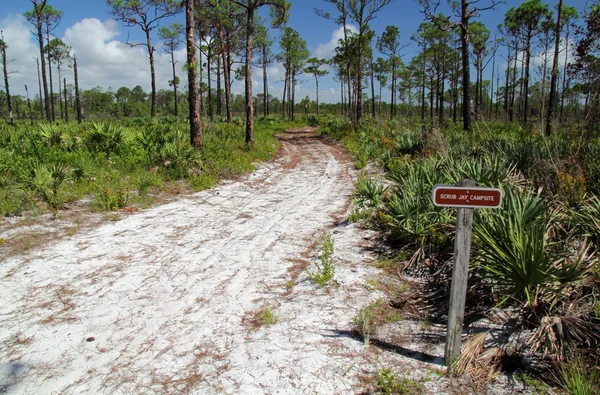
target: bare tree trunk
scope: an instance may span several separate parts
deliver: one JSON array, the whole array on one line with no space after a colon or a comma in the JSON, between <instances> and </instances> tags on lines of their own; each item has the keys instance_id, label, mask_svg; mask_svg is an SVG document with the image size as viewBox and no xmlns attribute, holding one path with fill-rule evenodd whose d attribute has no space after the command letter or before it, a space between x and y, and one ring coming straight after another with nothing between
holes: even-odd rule
<instances>
[{"instance_id":1,"label":"bare tree trunk","mask_svg":"<svg viewBox=\"0 0 600 395\"><path fill-rule=\"evenodd\" d=\"M291 84L291 95L292 93L291 100L291 120L294 121L295 111L295 98L296 78L296 72L297 71L293 70Z\"/></svg>"},{"instance_id":2,"label":"bare tree trunk","mask_svg":"<svg viewBox=\"0 0 600 395\"><path fill-rule=\"evenodd\" d=\"M44 120L44 109L42 91L42 85L40 75L40 67L39 60L40 59L36 58L37 69L38 75L39 99L40 105L40 120Z\"/></svg>"},{"instance_id":3,"label":"bare tree trunk","mask_svg":"<svg viewBox=\"0 0 600 395\"><path fill-rule=\"evenodd\" d=\"M344 88L343 77L342 79L340 75L340 85L341 103L341 115L344 116L344 107L345 103L344 96L345 89Z\"/></svg>"},{"instance_id":4,"label":"bare tree trunk","mask_svg":"<svg viewBox=\"0 0 600 395\"><path fill-rule=\"evenodd\" d=\"M205 117L206 113L204 99L203 75L203 71L202 52L201 48L198 48L199 66L199 107L200 115Z\"/></svg>"},{"instance_id":5,"label":"bare tree trunk","mask_svg":"<svg viewBox=\"0 0 600 395\"><path fill-rule=\"evenodd\" d=\"M525 49L525 68L524 91L523 118L523 124L527 125L528 121L529 99L528 100L529 86L530 63L531 55L531 50L530 46L531 41L531 37L528 37L527 41L527 45Z\"/></svg>"},{"instance_id":6,"label":"bare tree trunk","mask_svg":"<svg viewBox=\"0 0 600 395\"><path fill-rule=\"evenodd\" d=\"M151 75L151 117L154 117L156 114L156 82L154 60L154 48L151 44L150 31L146 28L144 30L146 34L146 38L147 42L146 44L148 52L150 65Z\"/></svg>"},{"instance_id":7,"label":"bare tree trunk","mask_svg":"<svg viewBox=\"0 0 600 395\"><path fill-rule=\"evenodd\" d=\"M207 63L207 69L208 91L208 108L209 118L212 123L214 120L213 102L212 97L212 89L211 68L212 50L210 45L208 46Z\"/></svg>"},{"instance_id":8,"label":"bare tree trunk","mask_svg":"<svg viewBox=\"0 0 600 395\"><path fill-rule=\"evenodd\" d=\"M229 38L224 38L222 26L219 26L218 30L219 38L221 45L222 64L224 85L225 87L225 97L226 109L227 123L232 123L231 103L230 82L230 55L230 51Z\"/></svg>"},{"instance_id":9,"label":"bare tree trunk","mask_svg":"<svg viewBox=\"0 0 600 395\"><path fill-rule=\"evenodd\" d=\"M222 98L221 79L221 59L220 54L217 54L217 115L221 116L222 114Z\"/></svg>"},{"instance_id":10,"label":"bare tree trunk","mask_svg":"<svg viewBox=\"0 0 600 395\"><path fill-rule=\"evenodd\" d=\"M7 98L7 104L9 119L11 124L13 124L14 123L13 118L12 105L10 92L9 85L7 65L6 51L6 47L4 44L2 47L2 60L4 76L5 87Z\"/></svg>"},{"instance_id":11,"label":"bare tree trunk","mask_svg":"<svg viewBox=\"0 0 600 395\"><path fill-rule=\"evenodd\" d=\"M425 118L425 89L426 69L426 61L425 56L423 56L423 60L422 81L422 85L421 106L421 120L423 121ZM424 55L426 53L426 47L425 45L423 52Z\"/></svg>"},{"instance_id":12,"label":"bare tree trunk","mask_svg":"<svg viewBox=\"0 0 600 395\"><path fill-rule=\"evenodd\" d=\"M55 112L54 101L53 88L52 67L52 63L50 58L50 54L49 50L47 54L48 58L49 83L50 96L51 122L55 122ZM47 48L49 48L50 41L49 34L49 27L47 26L46 34Z\"/></svg>"},{"instance_id":13,"label":"bare tree trunk","mask_svg":"<svg viewBox=\"0 0 600 395\"><path fill-rule=\"evenodd\" d=\"M252 51L254 28L254 9L249 1L249 5L247 11L247 23L246 46L246 69L245 84L246 106L246 140L245 138L246 145L253 144L253 131L254 113L252 91Z\"/></svg>"},{"instance_id":14,"label":"bare tree trunk","mask_svg":"<svg viewBox=\"0 0 600 395\"><path fill-rule=\"evenodd\" d=\"M370 59L370 72L371 92L372 96L371 97L372 117L376 119L376 106L375 95L374 80L373 61L373 57L371 54ZM317 106L317 117L318 115L318 104ZM317 89L317 96L318 94L318 87Z\"/></svg>"},{"instance_id":15,"label":"bare tree trunk","mask_svg":"<svg viewBox=\"0 0 600 395\"><path fill-rule=\"evenodd\" d=\"M555 47L551 79L548 109L545 134L548 136L552 133L553 121L556 105L556 94L558 74L558 61L560 41L560 33L562 29L561 22L562 12L563 0L559 0L557 15L557 20L555 34Z\"/></svg>"},{"instance_id":16,"label":"bare tree trunk","mask_svg":"<svg viewBox=\"0 0 600 395\"><path fill-rule=\"evenodd\" d=\"M63 110L62 97L61 80L62 82L61 76L61 72L60 65L57 65L58 75L58 87L59 87L58 91L59 105L60 118L62 121L63 117Z\"/></svg>"},{"instance_id":17,"label":"bare tree trunk","mask_svg":"<svg viewBox=\"0 0 600 395\"><path fill-rule=\"evenodd\" d=\"M462 0L461 7L461 22L460 26L461 34L461 47L462 69L462 79L463 101L462 105L463 109L463 129L470 132L472 131L471 120L470 89L470 74L469 51L469 20L470 16L468 8L469 6L469 0Z\"/></svg>"},{"instance_id":18,"label":"bare tree trunk","mask_svg":"<svg viewBox=\"0 0 600 395\"><path fill-rule=\"evenodd\" d=\"M195 52L194 15L194 0L186 0L185 4L186 16L186 34L188 73L188 84L189 88L188 97L190 132L190 145L197 147L202 147L202 136L200 128L198 93L197 66L197 58Z\"/></svg>"},{"instance_id":19,"label":"bare tree trunk","mask_svg":"<svg viewBox=\"0 0 600 395\"><path fill-rule=\"evenodd\" d=\"M319 93L318 78L316 78L316 96L317 112L316 110L317 118L319 115Z\"/></svg>"},{"instance_id":20,"label":"bare tree trunk","mask_svg":"<svg viewBox=\"0 0 600 395\"><path fill-rule=\"evenodd\" d=\"M265 117L269 115L268 91L268 87L267 64L267 59L266 48L263 44L262 51L262 57L263 63L262 61L263 79L263 114Z\"/></svg>"},{"instance_id":21,"label":"bare tree trunk","mask_svg":"<svg viewBox=\"0 0 600 395\"><path fill-rule=\"evenodd\" d=\"M42 25L41 14L37 19L37 28L38 40L40 52L41 67L42 73L42 81L44 97L44 104L46 120L51 120L50 107L50 101L48 95L48 87L46 73L46 64L44 52L43 36L42 29ZM35 2L33 3L37 6Z\"/></svg>"},{"instance_id":22,"label":"bare tree trunk","mask_svg":"<svg viewBox=\"0 0 600 395\"><path fill-rule=\"evenodd\" d=\"M26 84L25 87L26 93L28 106L29 112L30 124L33 125L33 116L31 102L29 95L29 92Z\"/></svg>"},{"instance_id":23,"label":"bare tree trunk","mask_svg":"<svg viewBox=\"0 0 600 395\"><path fill-rule=\"evenodd\" d=\"M75 84L76 106L78 124L82 122L82 109L80 95L78 79L78 73L76 57L74 55L74 76Z\"/></svg>"},{"instance_id":24,"label":"bare tree trunk","mask_svg":"<svg viewBox=\"0 0 600 395\"><path fill-rule=\"evenodd\" d=\"M390 113L390 120L394 118L395 116L395 93L396 89L395 84L396 80L395 69L395 60L396 59L392 58L392 67L391 88L391 92Z\"/></svg>"},{"instance_id":25,"label":"bare tree trunk","mask_svg":"<svg viewBox=\"0 0 600 395\"><path fill-rule=\"evenodd\" d=\"M178 117L178 108L177 91L176 72L174 56L174 52L172 51L171 52L172 73L173 79L174 101L174 115ZM195 47L194 50L195 52Z\"/></svg>"},{"instance_id":26,"label":"bare tree trunk","mask_svg":"<svg viewBox=\"0 0 600 395\"><path fill-rule=\"evenodd\" d=\"M495 32L494 39L494 51L492 61L492 73L491 80L490 97L490 101L489 118L491 121L493 113L494 98L493 100L494 94L494 79L495 67L496 49L497 51L496 42L496 34Z\"/></svg>"},{"instance_id":27,"label":"bare tree trunk","mask_svg":"<svg viewBox=\"0 0 600 395\"><path fill-rule=\"evenodd\" d=\"M565 58L563 70L563 77L561 95L560 114L559 118L561 123L563 122L563 115L565 95L566 90L568 87L568 80L567 73L569 49L569 40L568 42L569 34L569 27L568 23L566 28L565 45Z\"/></svg>"},{"instance_id":28,"label":"bare tree trunk","mask_svg":"<svg viewBox=\"0 0 600 395\"><path fill-rule=\"evenodd\" d=\"M286 115L286 94L288 78L287 72L288 73L287 68L286 70L286 74L284 78L284 85L282 101L282 117L285 117Z\"/></svg>"},{"instance_id":29,"label":"bare tree trunk","mask_svg":"<svg viewBox=\"0 0 600 395\"><path fill-rule=\"evenodd\" d=\"M66 78L63 79L64 103L64 108L65 122L68 122L69 120L68 114L68 110L67 91Z\"/></svg>"}]
</instances>

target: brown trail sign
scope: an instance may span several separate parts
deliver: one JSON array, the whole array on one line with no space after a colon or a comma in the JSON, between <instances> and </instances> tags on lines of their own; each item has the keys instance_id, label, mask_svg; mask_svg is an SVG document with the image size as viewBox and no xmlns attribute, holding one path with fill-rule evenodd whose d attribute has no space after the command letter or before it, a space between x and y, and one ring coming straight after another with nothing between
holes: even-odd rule
<instances>
[{"instance_id":1,"label":"brown trail sign","mask_svg":"<svg viewBox=\"0 0 600 395\"><path fill-rule=\"evenodd\" d=\"M474 180L461 180L460 186L446 185L435 185L432 192L433 201L436 206L458 207L456 227L456 234L454 250L454 259L448 317L448 325L444 359L448 366L460 355L467 287L468 271L469 267L473 212L474 208L499 208L502 200L502 193L499 189L493 188L476 187Z\"/></svg>"},{"instance_id":2,"label":"brown trail sign","mask_svg":"<svg viewBox=\"0 0 600 395\"><path fill-rule=\"evenodd\" d=\"M436 185L433 189L433 201L436 206L457 207L486 208L499 208L502 198L502 192L498 189L494 188L476 187L459 187L451 185Z\"/></svg>"}]
</instances>

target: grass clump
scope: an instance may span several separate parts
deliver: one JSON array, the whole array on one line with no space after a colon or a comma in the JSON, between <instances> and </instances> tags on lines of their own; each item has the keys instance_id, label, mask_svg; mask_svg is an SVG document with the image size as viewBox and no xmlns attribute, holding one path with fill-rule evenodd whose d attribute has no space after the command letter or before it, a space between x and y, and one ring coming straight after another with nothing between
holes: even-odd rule
<instances>
[{"instance_id":1,"label":"grass clump","mask_svg":"<svg viewBox=\"0 0 600 395\"><path fill-rule=\"evenodd\" d=\"M388 305L381 299L379 299L360 309L357 315L353 319L354 327L355 331L359 333L363 340L365 346L369 345L372 336L376 329L384 324L396 322L400 321L402 317L399 312Z\"/></svg>"},{"instance_id":2,"label":"grass clump","mask_svg":"<svg viewBox=\"0 0 600 395\"><path fill-rule=\"evenodd\" d=\"M323 237L323 240L319 256L319 260L315 262L316 271L312 272L308 271L308 275L311 280L323 288L329 281L333 279L335 273L335 269L333 265L333 260L332 256L334 251L334 247L330 233L326 233Z\"/></svg>"},{"instance_id":3,"label":"grass clump","mask_svg":"<svg viewBox=\"0 0 600 395\"><path fill-rule=\"evenodd\" d=\"M574 395L592 395L600 393L600 371L598 368L598 363L592 364L586 364L586 363L581 355L577 354L569 363L564 363L558 366L558 381L563 389L569 394Z\"/></svg>"},{"instance_id":4,"label":"grass clump","mask_svg":"<svg viewBox=\"0 0 600 395\"><path fill-rule=\"evenodd\" d=\"M406 377L400 377L394 373L390 368L384 368L378 373L377 388L378 394L389 395L413 395L425 393L425 388L422 383Z\"/></svg>"}]
</instances>

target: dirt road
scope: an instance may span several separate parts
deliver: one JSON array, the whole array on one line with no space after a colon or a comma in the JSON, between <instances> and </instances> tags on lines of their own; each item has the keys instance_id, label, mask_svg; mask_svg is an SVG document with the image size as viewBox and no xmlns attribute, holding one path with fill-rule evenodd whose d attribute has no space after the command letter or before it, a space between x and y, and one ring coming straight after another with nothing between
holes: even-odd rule
<instances>
[{"instance_id":1,"label":"dirt road","mask_svg":"<svg viewBox=\"0 0 600 395\"><path fill-rule=\"evenodd\" d=\"M282 133L279 156L242 180L223 182L215 188L188 196L167 204L139 212L11 258L0 258L0 393L108 393L162 394L205 393L255 394L264 393L353 393L360 384L358 375L374 369L378 357L349 335L353 317L361 306L377 297L377 292L365 284L373 269L364 263L373 257L363 248L369 235L351 225L335 226L347 212L355 174L351 162L340 145L315 136L309 128ZM305 265L318 253L318 239L328 229L332 230L335 249L336 284L321 289L306 278ZM261 326L260 313L274 315L276 323Z\"/></svg>"}]
</instances>

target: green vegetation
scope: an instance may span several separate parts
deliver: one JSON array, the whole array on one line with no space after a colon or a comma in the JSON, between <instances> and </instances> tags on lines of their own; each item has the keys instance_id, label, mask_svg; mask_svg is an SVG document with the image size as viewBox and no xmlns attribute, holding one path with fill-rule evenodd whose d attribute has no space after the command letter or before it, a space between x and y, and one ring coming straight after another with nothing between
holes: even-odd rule
<instances>
[{"instance_id":1,"label":"green vegetation","mask_svg":"<svg viewBox=\"0 0 600 395\"><path fill-rule=\"evenodd\" d=\"M571 132L557 133L549 136L527 131L514 124L491 124L487 132L470 134L453 128L420 130L413 120L408 119L403 122L364 120L355 126L339 120L330 120L320 131L341 140L356 160L363 156L383 169L390 185L384 190L382 181L370 178L362 172L355 186L353 218L382 230L390 246L409 253L405 271L425 280L427 321L444 323L451 271L443 264L452 258L456 210L432 205L431 191L435 184L456 184L463 178L475 179L477 185L502 188L504 197L501 209L479 209L475 211L467 312L491 313L499 308L512 315L511 324L501 329L512 336L501 347L523 357L533 354L549 360L569 361L572 347L578 348L587 364L595 367L600 342L598 314L600 279L596 255L598 250L600 206L597 177L586 178L587 164L598 162L591 154L600 144L600 137L590 137L586 140ZM356 329L368 343L374 325L373 309L363 308L355 319ZM526 342L515 342L516 334L526 335Z\"/></svg>"},{"instance_id":2,"label":"green vegetation","mask_svg":"<svg viewBox=\"0 0 600 395\"><path fill-rule=\"evenodd\" d=\"M558 381L565 391L572 395L589 395L598 394L600 391L600 370L595 366L590 366L582 359L581 355L576 355L571 362L559 365L558 370Z\"/></svg>"},{"instance_id":3,"label":"green vegetation","mask_svg":"<svg viewBox=\"0 0 600 395\"><path fill-rule=\"evenodd\" d=\"M330 233L326 233L323 238L321 249L319 256L319 262L315 262L316 270L315 272L308 271L308 275L311 280L323 288L329 281L333 279L335 271L332 255L334 251L334 247Z\"/></svg>"},{"instance_id":4,"label":"green vegetation","mask_svg":"<svg viewBox=\"0 0 600 395\"><path fill-rule=\"evenodd\" d=\"M423 384L414 380L404 377L400 377L388 368L384 368L378 373L377 386L377 390L379 394L390 395L415 395L424 393L426 389Z\"/></svg>"},{"instance_id":5,"label":"green vegetation","mask_svg":"<svg viewBox=\"0 0 600 395\"><path fill-rule=\"evenodd\" d=\"M267 306L265 307L259 311L258 315L258 319L262 326L269 326L275 324L277 320L275 315L273 311L272 311L270 307Z\"/></svg>"},{"instance_id":6,"label":"green vegetation","mask_svg":"<svg viewBox=\"0 0 600 395\"><path fill-rule=\"evenodd\" d=\"M18 126L0 125L0 216L20 215L35 207L51 210L55 215L59 210L68 208L69 203L88 195L96 197L92 208L104 211L117 210L138 201L151 202L151 196L159 192L165 183L184 179L194 190L208 189L221 179L235 177L252 170L255 162L270 159L278 148L274 134L293 125L274 117L258 120L254 146L250 148L243 143L243 127L232 124L205 124L204 150L198 150L190 146L187 123L176 118L148 119L129 119L120 121L56 124L18 124ZM135 198L131 195L142 195L144 199Z\"/></svg>"}]
</instances>

